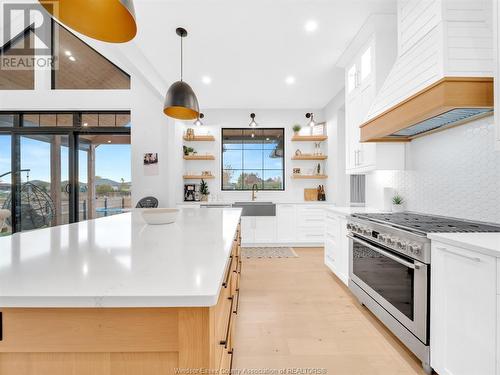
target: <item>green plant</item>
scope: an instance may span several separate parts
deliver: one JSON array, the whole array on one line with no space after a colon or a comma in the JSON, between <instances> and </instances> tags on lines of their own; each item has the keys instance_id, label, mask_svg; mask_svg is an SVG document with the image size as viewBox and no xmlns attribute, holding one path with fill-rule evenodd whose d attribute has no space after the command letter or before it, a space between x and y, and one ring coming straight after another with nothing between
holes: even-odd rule
<instances>
[{"instance_id":1,"label":"green plant","mask_svg":"<svg viewBox=\"0 0 500 375\"><path fill-rule=\"evenodd\" d=\"M402 205L404 202L403 196L402 198L399 194L396 194L392 199L392 203L395 205Z\"/></svg>"},{"instance_id":2,"label":"green plant","mask_svg":"<svg viewBox=\"0 0 500 375\"><path fill-rule=\"evenodd\" d=\"M297 133L301 130L301 126L299 124L295 124L292 128L295 133Z\"/></svg>"},{"instance_id":3,"label":"green plant","mask_svg":"<svg viewBox=\"0 0 500 375\"><path fill-rule=\"evenodd\" d=\"M191 147L183 146L183 150L185 156L186 154L186 156L190 154L188 153L194 152L194 149Z\"/></svg>"},{"instance_id":4,"label":"green plant","mask_svg":"<svg viewBox=\"0 0 500 375\"><path fill-rule=\"evenodd\" d=\"M200 193L203 195L209 195L210 193L208 189L208 185L206 181L203 179L202 178L200 185Z\"/></svg>"}]
</instances>

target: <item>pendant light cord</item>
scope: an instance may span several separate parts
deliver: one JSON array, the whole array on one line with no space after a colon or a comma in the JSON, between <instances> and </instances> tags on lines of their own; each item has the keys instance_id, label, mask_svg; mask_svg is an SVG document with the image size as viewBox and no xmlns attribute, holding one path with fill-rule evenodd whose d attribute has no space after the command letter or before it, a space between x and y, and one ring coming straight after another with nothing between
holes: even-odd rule
<instances>
[{"instance_id":1,"label":"pendant light cord","mask_svg":"<svg viewBox=\"0 0 500 375\"><path fill-rule=\"evenodd\" d=\"M180 37L181 41L181 48L180 65L181 63L180 72L180 80L183 81L183 36Z\"/></svg>"}]
</instances>

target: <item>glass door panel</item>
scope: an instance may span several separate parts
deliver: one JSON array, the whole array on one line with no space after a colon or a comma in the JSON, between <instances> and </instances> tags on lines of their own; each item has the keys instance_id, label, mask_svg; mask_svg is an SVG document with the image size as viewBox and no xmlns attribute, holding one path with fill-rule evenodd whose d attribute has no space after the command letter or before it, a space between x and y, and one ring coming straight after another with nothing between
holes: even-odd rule
<instances>
[{"instance_id":1,"label":"glass door panel","mask_svg":"<svg viewBox=\"0 0 500 375\"><path fill-rule=\"evenodd\" d=\"M79 219L82 220L108 216L121 213L131 208L131 162L130 135L96 134L79 134L79 167L80 181L79 198L81 210Z\"/></svg>"},{"instance_id":2,"label":"glass door panel","mask_svg":"<svg viewBox=\"0 0 500 375\"><path fill-rule=\"evenodd\" d=\"M8 203L11 193L11 135L0 135L0 177L0 201L0 236L9 235L12 231L10 216L10 207Z\"/></svg>"},{"instance_id":3,"label":"glass door panel","mask_svg":"<svg viewBox=\"0 0 500 375\"><path fill-rule=\"evenodd\" d=\"M69 223L69 163L68 136L49 134L32 134L20 136L20 185L18 189L20 194L17 223L20 231L36 229Z\"/></svg>"}]
</instances>

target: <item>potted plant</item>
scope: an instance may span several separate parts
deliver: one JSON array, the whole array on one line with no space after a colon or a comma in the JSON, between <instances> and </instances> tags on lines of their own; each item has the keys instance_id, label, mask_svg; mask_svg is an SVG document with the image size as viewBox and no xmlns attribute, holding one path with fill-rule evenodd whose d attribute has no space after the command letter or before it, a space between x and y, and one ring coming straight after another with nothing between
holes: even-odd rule
<instances>
[{"instance_id":1,"label":"potted plant","mask_svg":"<svg viewBox=\"0 0 500 375\"><path fill-rule=\"evenodd\" d=\"M393 196L392 201L392 212L403 212L404 210L404 199L398 194L397 194Z\"/></svg>"},{"instance_id":2,"label":"potted plant","mask_svg":"<svg viewBox=\"0 0 500 375\"><path fill-rule=\"evenodd\" d=\"M206 201L208 200L208 196L210 193L208 189L208 185L206 181L203 179L202 178L200 185L200 189L201 199L202 201Z\"/></svg>"},{"instance_id":3,"label":"potted plant","mask_svg":"<svg viewBox=\"0 0 500 375\"><path fill-rule=\"evenodd\" d=\"M195 151L192 147L183 146L183 151L185 156L192 155L196 152Z\"/></svg>"},{"instance_id":4,"label":"potted plant","mask_svg":"<svg viewBox=\"0 0 500 375\"><path fill-rule=\"evenodd\" d=\"M301 126L299 124L295 124L292 128L295 135L298 135L301 129Z\"/></svg>"}]
</instances>

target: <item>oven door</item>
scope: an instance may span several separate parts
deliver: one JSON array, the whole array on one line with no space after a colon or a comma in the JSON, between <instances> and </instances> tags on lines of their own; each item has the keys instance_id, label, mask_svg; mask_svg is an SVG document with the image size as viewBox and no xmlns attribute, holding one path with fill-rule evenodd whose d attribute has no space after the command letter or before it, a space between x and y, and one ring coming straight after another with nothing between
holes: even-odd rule
<instances>
[{"instance_id":1,"label":"oven door","mask_svg":"<svg viewBox=\"0 0 500 375\"><path fill-rule=\"evenodd\" d=\"M354 282L420 340L425 344L428 344L428 331L427 327L428 311L428 265L401 255L370 241L354 236L348 235L350 242L350 278Z\"/></svg>"}]
</instances>

